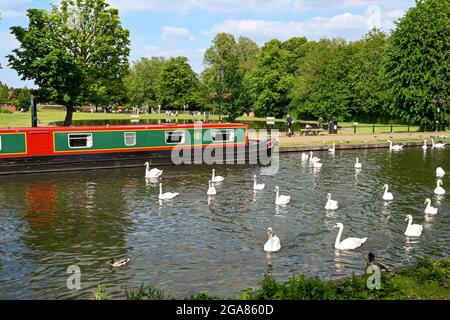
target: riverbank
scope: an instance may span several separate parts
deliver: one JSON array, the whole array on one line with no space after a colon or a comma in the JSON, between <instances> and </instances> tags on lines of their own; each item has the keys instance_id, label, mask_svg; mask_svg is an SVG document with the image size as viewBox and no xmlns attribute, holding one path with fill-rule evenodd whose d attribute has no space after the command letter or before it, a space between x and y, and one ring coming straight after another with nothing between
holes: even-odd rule
<instances>
[{"instance_id":1,"label":"riverbank","mask_svg":"<svg viewBox=\"0 0 450 320\"><path fill-rule=\"evenodd\" d=\"M337 280L322 280L318 278L307 278L302 275L293 275L286 283L280 283L270 275L265 275L257 289L250 288L243 290L240 296L230 300L450 300L450 258L434 261L420 258L415 265L397 270L390 273L382 272L380 285L380 289L368 289L367 282L371 274L366 274L362 276L354 276L350 278ZM141 285L140 287L125 291L125 297L129 300L167 300L178 299L150 285ZM224 300L224 298L203 292L186 298L188 300ZM100 285L94 295L95 300L107 300L108 296L104 286Z\"/></svg>"}]
</instances>

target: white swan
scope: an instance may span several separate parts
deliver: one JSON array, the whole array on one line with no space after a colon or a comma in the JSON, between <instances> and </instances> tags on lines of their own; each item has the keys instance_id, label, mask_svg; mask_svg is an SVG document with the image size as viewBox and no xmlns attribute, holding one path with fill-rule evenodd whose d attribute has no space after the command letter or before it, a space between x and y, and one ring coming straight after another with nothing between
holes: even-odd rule
<instances>
[{"instance_id":1,"label":"white swan","mask_svg":"<svg viewBox=\"0 0 450 320\"><path fill-rule=\"evenodd\" d=\"M388 192L388 188L389 188L388 184L386 184L382 187L385 189L383 196L383 200L386 201L392 201L393 199L393 194L390 192Z\"/></svg>"},{"instance_id":2,"label":"white swan","mask_svg":"<svg viewBox=\"0 0 450 320\"><path fill-rule=\"evenodd\" d=\"M407 228L404 234L404 235L412 237L418 237L421 235L423 228L423 226L418 224L412 224L412 221L413 219L411 215L407 215L407 218L404 220L407 221L408 219L408 223Z\"/></svg>"},{"instance_id":3,"label":"white swan","mask_svg":"<svg viewBox=\"0 0 450 320\"><path fill-rule=\"evenodd\" d=\"M320 161L320 158L316 157L313 157L313 153L314 152L310 151L309 156L309 161L312 162L316 162Z\"/></svg>"},{"instance_id":4,"label":"white swan","mask_svg":"<svg viewBox=\"0 0 450 320\"><path fill-rule=\"evenodd\" d=\"M290 202L290 196L283 195L279 195L279 188L277 185L275 188L276 193L276 197L275 204L278 205L284 205Z\"/></svg>"},{"instance_id":5,"label":"white swan","mask_svg":"<svg viewBox=\"0 0 450 320\"><path fill-rule=\"evenodd\" d=\"M305 152L304 151L301 155L301 160L303 161L307 161L309 158L309 153Z\"/></svg>"},{"instance_id":6,"label":"white swan","mask_svg":"<svg viewBox=\"0 0 450 320\"><path fill-rule=\"evenodd\" d=\"M425 150L427 149L427 145L426 140L423 140L423 142L422 149Z\"/></svg>"},{"instance_id":7,"label":"white swan","mask_svg":"<svg viewBox=\"0 0 450 320\"><path fill-rule=\"evenodd\" d=\"M332 228L339 228L339 230L335 243L335 248L339 250L349 250L354 249L362 245L367 239L367 237L363 238L346 238L345 240L341 241L340 240L343 230L343 225L342 223L338 223Z\"/></svg>"},{"instance_id":8,"label":"white swan","mask_svg":"<svg viewBox=\"0 0 450 320\"><path fill-rule=\"evenodd\" d=\"M440 179L438 179L436 183L437 183L437 187L434 189L434 193L437 195L444 195L445 193L445 189L441 187L442 183L442 180Z\"/></svg>"},{"instance_id":9,"label":"white swan","mask_svg":"<svg viewBox=\"0 0 450 320\"><path fill-rule=\"evenodd\" d=\"M263 190L265 188L265 184L264 183L258 184L256 179L256 175L254 175L254 181L253 190Z\"/></svg>"},{"instance_id":10,"label":"white swan","mask_svg":"<svg viewBox=\"0 0 450 320\"><path fill-rule=\"evenodd\" d=\"M335 153L335 144L334 142L332 148L328 149L328 153L329 152L333 154Z\"/></svg>"},{"instance_id":11,"label":"white swan","mask_svg":"<svg viewBox=\"0 0 450 320\"><path fill-rule=\"evenodd\" d=\"M354 166L356 169L361 169L362 168L362 164L359 162L359 158L356 158L356 162Z\"/></svg>"},{"instance_id":12,"label":"white swan","mask_svg":"<svg viewBox=\"0 0 450 320\"><path fill-rule=\"evenodd\" d=\"M315 161L317 162L313 162L313 166L314 168L318 169L322 168L322 163L319 161Z\"/></svg>"},{"instance_id":13,"label":"white swan","mask_svg":"<svg viewBox=\"0 0 450 320\"><path fill-rule=\"evenodd\" d=\"M327 196L327 202L325 206L325 210L337 210L338 208L338 201L334 200L331 199L331 193L328 193Z\"/></svg>"},{"instance_id":14,"label":"white swan","mask_svg":"<svg viewBox=\"0 0 450 320\"><path fill-rule=\"evenodd\" d=\"M209 182L209 187L207 191L207 195L216 195L216 190L214 186L214 185L210 179Z\"/></svg>"},{"instance_id":15,"label":"white swan","mask_svg":"<svg viewBox=\"0 0 450 320\"><path fill-rule=\"evenodd\" d=\"M403 150L403 145L393 145L392 141L390 140L386 140L389 142L390 146L390 150L398 151Z\"/></svg>"},{"instance_id":16,"label":"white swan","mask_svg":"<svg viewBox=\"0 0 450 320\"><path fill-rule=\"evenodd\" d=\"M264 246L264 251L267 252L276 252L280 250L281 248L280 240L279 239L275 234L275 236L271 235L273 234L272 228L270 226L268 229L268 239Z\"/></svg>"},{"instance_id":17,"label":"white swan","mask_svg":"<svg viewBox=\"0 0 450 320\"><path fill-rule=\"evenodd\" d=\"M438 209L434 207L431 206L431 199L429 198L427 198L424 203L424 204L428 204L427 205L424 212L426 214L434 215L437 214Z\"/></svg>"},{"instance_id":18,"label":"white swan","mask_svg":"<svg viewBox=\"0 0 450 320\"><path fill-rule=\"evenodd\" d=\"M215 169L212 169L212 177L211 181L214 182L220 182L224 181L225 178L221 176L215 176Z\"/></svg>"},{"instance_id":19,"label":"white swan","mask_svg":"<svg viewBox=\"0 0 450 320\"><path fill-rule=\"evenodd\" d=\"M172 199L178 195L180 194L178 193L174 193L170 192L162 193L162 183L159 183L159 187L160 191L159 195L159 199L166 200Z\"/></svg>"},{"instance_id":20,"label":"white swan","mask_svg":"<svg viewBox=\"0 0 450 320\"><path fill-rule=\"evenodd\" d=\"M445 173L445 171L440 167L439 166L436 170L436 177L438 178L440 178L444 177Z\"/></svg>"},{"instance_id":21,"label":"white swan","mask_svg":"<svg viewBox=\"0 0 450 320\"><path fill-rule=\"evenodd\" d=\"M161 176L163 172L164 171L156 168L150 170L149 167L149 162L145 162L146 169L145 176L147 178L156 178Z\"/></svg>"},{"instance_id":22,"label":"white swan","mask_svg":"<svg viewBox=\"0 0 450 320\"><path fill-rule=\"evenodd\" d=\"M431 137L432 144L432 148L445 148L446 143L434 143L433 137L432 139Z\"/></svg>"}]
</instances>

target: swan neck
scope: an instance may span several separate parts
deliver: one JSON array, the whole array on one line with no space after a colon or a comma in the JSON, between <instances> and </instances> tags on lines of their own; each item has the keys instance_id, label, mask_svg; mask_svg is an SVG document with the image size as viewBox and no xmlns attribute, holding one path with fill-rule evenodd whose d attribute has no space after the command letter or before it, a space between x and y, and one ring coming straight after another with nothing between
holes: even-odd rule
<instances>
[{"instance_id":1,"label":"swan neck","mask_svg":"<svg viewBox=\"0 0 450 320\"><path fill-rule=\"evenodd\" d=\"M159 187L160 191L160 195L162 195L162 184L160 184Z\"/></svg>"},{"instance_id":2,"label":"swan neck","mask_svg":"<svg viewBox=\"0 0 450 320\"><path fill-rule=\"evenodd\" d=\"M339 231L336 238L335 243L335 247L339 247L340 243L341 236L343 231L343 226L339 226Z\"/></svg>"}]
</instances>

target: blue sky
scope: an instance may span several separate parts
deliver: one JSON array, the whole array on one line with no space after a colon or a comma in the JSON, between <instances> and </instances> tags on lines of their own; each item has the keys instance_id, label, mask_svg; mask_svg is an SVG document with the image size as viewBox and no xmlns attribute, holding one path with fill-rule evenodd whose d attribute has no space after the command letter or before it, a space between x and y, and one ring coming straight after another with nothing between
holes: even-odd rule
<instances>
[{"instance_id":1,"label":"blue sky","mask_svg":"<svg viewBox=\"0 0 450 320\"><path fill-rule=\"evenodd\" d=\"M161 0L106 0L111 6L119 9L123 27L130 29L131 39L131 62L145 56L187 56L195 72L203 71L203 52L211 45L211 41L217 32L228 32L237 36L247 36L261 45L273 38L284 40L294 36L304 36L311 40L317 40L323 37L342 37L348 40L355 40L367 33L369 28L376 26L388 32L395 27L394 22L404 14L407 9L415 5L415 0L338 0L332 1L316 0ZM16 25L27 26L26 8L49 8L58 0L0 0L0 62L3 67L0 71L0 81L14 87L32 86L32 82L22 82L16 72L8 68L5 56L19 44L9 32L10 27Z\"/></svg>"}]
</instances>

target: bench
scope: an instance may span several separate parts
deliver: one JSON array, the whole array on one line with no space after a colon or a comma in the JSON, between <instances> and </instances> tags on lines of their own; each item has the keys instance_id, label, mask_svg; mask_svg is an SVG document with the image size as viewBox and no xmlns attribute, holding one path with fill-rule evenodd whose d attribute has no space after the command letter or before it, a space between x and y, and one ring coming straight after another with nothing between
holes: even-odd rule
<instances>
[{"instance_id":1,"label":"bench","mask_svg":"<svg viewBox=\"0 0 450 320\"><path fill-rule=\"evenodd\" d=\"M301 135L316 135L324 131L324 129L316 128L318 129L309 128L307 129L301 129Z\"/></svg>"}]
</instances>

